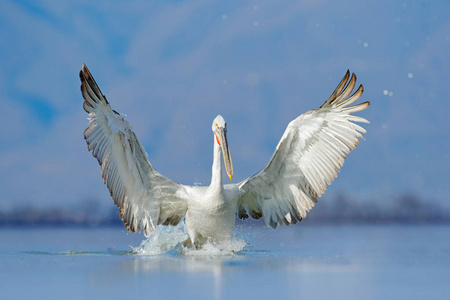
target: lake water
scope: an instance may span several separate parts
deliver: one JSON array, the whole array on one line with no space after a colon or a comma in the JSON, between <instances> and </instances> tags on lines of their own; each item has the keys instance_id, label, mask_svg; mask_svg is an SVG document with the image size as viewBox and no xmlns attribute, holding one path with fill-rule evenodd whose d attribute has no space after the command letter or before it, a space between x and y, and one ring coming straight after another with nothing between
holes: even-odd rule
<instances>
[{"instance_id":1,"label":"lake water","mask_svg":"<svg viewBox=\"0 0 450 300\"><path fill-rule=\"evenodd\" d=\"M181 245L173 246L180 238L179 231L159 232L160 239L145 243L140 247L144 236L129 233L121 228L64 228L60 229L38 228L0 229L0 299L196 299L449 299L450 287L450 225L354 225L342 226L299 224L292 227L281 228L276 231L259 226L239 228L234 244L225 250L214 249L191 251L184 249ZM164 254L148 255L153 248L159 248L170 250Z\"/></svg>"}]
</instances>

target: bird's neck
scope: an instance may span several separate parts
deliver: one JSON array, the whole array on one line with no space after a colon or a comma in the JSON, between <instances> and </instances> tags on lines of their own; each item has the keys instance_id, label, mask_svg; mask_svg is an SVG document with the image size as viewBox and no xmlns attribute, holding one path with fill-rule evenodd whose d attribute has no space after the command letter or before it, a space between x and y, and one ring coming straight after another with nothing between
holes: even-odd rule
<instances>
[{"instance_id":1,"label":"bird's neck","mask_svg":"<svg viewBox=\"0 0 450 300\"><path fill-rule=\"evenodd\" d=\"M222 157L221 147L218 144L214 135L214 153L212 169L212 175L210 187L211 189L215 189L219 190L223 189L222 167L221 159Z\"/></svg>"}]
</instances>

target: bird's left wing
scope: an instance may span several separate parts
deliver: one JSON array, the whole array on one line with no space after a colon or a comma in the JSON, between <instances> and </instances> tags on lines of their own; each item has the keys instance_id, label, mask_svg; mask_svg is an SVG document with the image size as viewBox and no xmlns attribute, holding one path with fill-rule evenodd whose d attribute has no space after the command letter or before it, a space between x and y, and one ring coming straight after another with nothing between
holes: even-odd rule
<instances>
[{"instance_id":1,"label":"bird's left wing","mask_svg":"<svg viewBox=\"0 0 450 300\"><path fill-rule=\"evenodd\" d=\"M365 119L351 114L364 110L369 106L369 102L351 106L364 93L362 84L354 94L349 97L356 83L356 77L353 73L349 82L349 70L345 76L328 100L318 109L309 111L292 121L288 126L268 164L260 172L238 184L240 195L238 206L239 218L248 218L248 214L257 219L263 217L267 225L276 228L278 224L288 225L300 221L315 204L327 187L333 181L344 162L347 154L354 149L366 131L354 122L369 122Z\"/></svg>"},{"instance_id":2,"label":"bird's left wing","mask_svg":"<svg viewBox=\"0 0 450 300\"><path fill-rule=\"evenodd\" d=\"M176 225L184 217L187 207L185 187L164 177L153 168L148 159L147 154L136 136L129 122L125 120L124 116L112 110L105 96L103 95L87 67L83 63L83 68L80 72L81 86L81 91L85 100L83 106L85 110L89 115L90 124L84 133L88 148L99 162L103 179L108 188L115 203L119 208L121 218L129 231L135 232L143 230L146 236L150 235L158 224L171 224Z\"/></svg>"}]
</instances>

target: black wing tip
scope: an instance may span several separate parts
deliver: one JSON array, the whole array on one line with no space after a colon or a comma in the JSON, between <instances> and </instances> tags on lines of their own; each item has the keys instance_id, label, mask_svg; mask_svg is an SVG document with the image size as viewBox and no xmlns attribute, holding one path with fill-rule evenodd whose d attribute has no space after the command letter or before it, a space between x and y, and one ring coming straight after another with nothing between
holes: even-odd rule
<instances>
[{"instance_id":1,"label":"black wing tip","mask_svg":"<svg viewBox=\"0 0 450 300\"><path fill-rule=\"evenodd\" d=\"M89 70L84 62L83 62L81 71L79 71L84 73L86 77L89 77L91 75Z\"/></svg>"},{"instance_id":2,"label":"black wing tip","mask_svg":"<svg viewBox=\"0 0 450 300\"><path fill-rule=\"evenodd\" d=\"M91 73L85 63L83 61L82 68L79 74L81 82L87 84L93 92L99 99L103 98L106 103L109 104L109 103L107 99L101 91L99 87ZM83 85L81 87L83 90Z\"/></svg>"},{"instance_id":3,"label":"black wing tip","mask_svg":"<svg viewBox=\"0 0 450 300\"><path fill-rule=\"evenodd\" d=\"M86 82L89 77L92 77L90 73L88 68L87 67L83 61L82 67L79 73L80 80L83 82Z\"/></svg>"},{"instance_id":4,"label":"black wing tip","mask_svg":"<svg viewBox=\"0 0 450 300\"><path fill-rule=\"evenodd\" d=\"M350 71L348 68L343 78L347 78L350 77ZM353 72L352 74L354 74Z\"/></svg>"},{"instance_id":5,"label":"black wing tip","mask_svg":"<svg viewBox=\"0 0 450 300\"><path fill-rule=\"evenodd\" d=\"M85 93L84 92L86 89L86 84L88 84L85 72L84 71L84 70L86 67L84 63L83 62L83 66L79 73L79 77L81 82L80 89L83 97L86 101Z\"/></svg>"},{"instance_id":6,"label":"black wing tip","mask_svg":"<svg viewBox=\"0 0 450 300\"><path fill-rule=\"evenodd\" d=\"M357 77L355 73L350 73L350 69L347 69L346 73L334 91L328 99L328 100L323 103L319 108L319 109L337 102L338 104L342 102L348 102L344 100L346 100L349 94L353 91L357 81ZM364 87L361 83L360 85L354 94L348 98L352 98L355 94L360 93L360 97L364 91Z\"/></svg>"},{"instance_id":7,"label":"black wing tip","mask_svg":"<svg viewBox=\"0 0 450 300\"><path fill-rule=\"evenodd\" d=\"M89 80L93 80L93 78L89 70L85 64L86 63L83 63L82 68L79 73L80 79L82 82L86 82L86 83L90 84Z\"/></svg>"}]
</instances>

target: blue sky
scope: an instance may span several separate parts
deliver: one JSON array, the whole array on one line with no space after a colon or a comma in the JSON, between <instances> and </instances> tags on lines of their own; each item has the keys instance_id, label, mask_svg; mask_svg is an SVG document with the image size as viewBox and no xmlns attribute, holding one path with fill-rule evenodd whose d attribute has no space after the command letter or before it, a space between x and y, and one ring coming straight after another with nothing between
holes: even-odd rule
<instances>
[{"instance_id":1,"label":"blue sky","mask_svg":"<svg viewBox=\"0 0 450 300\"><path fill-rule=\"evenodd\" d=\"M450 3L442 1L133 1L5 1L0 2L0 114L3 124L0 134L0 208L18 205L55 206L74 206L87 199L102 199L103 203L110 204L108 193L102 182L98 165L88 152L83 137L87 116L82 107L78 74L83 62L87 64L114 109L127 115L156 169L167 177L184 184L209 183L211 170L213 138L209 127L216 114L222 114L228 123L228 134L237 182L255 173L266 164L288 123L303 112L318 107L330 95L348 68L355 73L365 88L363 99L371 101L371 107L360 115L371 121L365 139L349 157L341 173L325 194L330 197L342 191L362 201L392 202L397 195L408 192L449 207L450 189L448 183L449 152L450 38Z\"/></svg>"}]
</instances>

